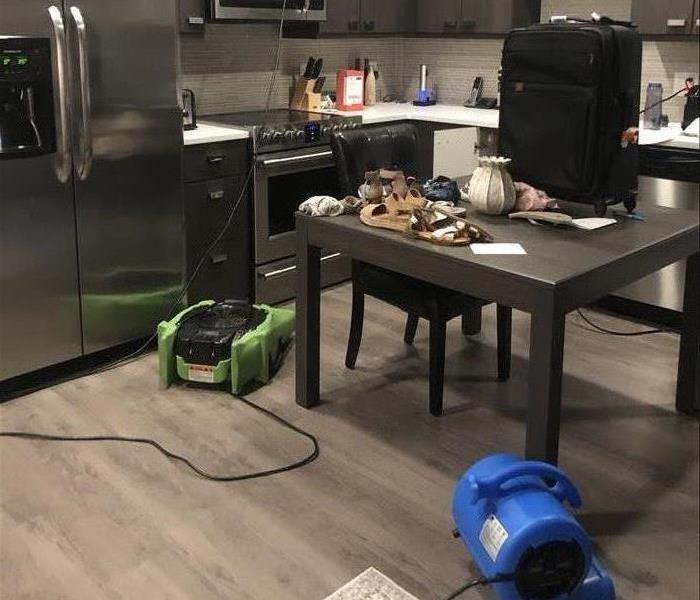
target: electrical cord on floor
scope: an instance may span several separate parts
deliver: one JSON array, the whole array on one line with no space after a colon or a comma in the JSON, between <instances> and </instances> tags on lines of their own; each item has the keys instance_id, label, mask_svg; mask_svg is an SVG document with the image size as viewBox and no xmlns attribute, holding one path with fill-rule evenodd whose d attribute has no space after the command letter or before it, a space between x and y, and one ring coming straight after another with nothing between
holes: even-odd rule
<instances>
[{"instance_id":1,"label":"electrical cord on floor","mask_svg":"<svg viewBox=\"0 0 700 600\"><path fill-rule=\"evenodd\" d=\"M279 467L266 470L237 475L221 475L211 474L195 464L189 459L166 448L156 441L148 438L106 435L102 436L69 436L17 431L0 431L0 437L56 442L109 442L128 443L151 446L169 459L183 463L198 475L207 480L218 482L238 482L246 480L261 478L295 470L309 464L318 458L320 451L318 441L314 435L296 426L270 410L252 402L243 396L235 396L243 403L311 441L314 449L305 457L292 463Z\"/></svg>"},{"instance_id":2,"label":"electrical cord on floor","mask_svg":"<svg viewBox=\"0 0 700 600\"><path fill-rule=\"evenodd\" d=\"M585 315L581 309L577 309L577 313L583 321L598 332L610 335L624 337L632 337L655 334L672 332L671 329L662 328L642 330L641 331L627 332L616 331L605 328L597 324Z\"/></svg>"},{"instance_id":3,"label":"electrical cord on floor","mask_svg":"<svg viewBox=\"0 0 700 600\"><path fill-rule=\"evenodd\" d=\"M481 577L470 581L449 595L445 600L453 600L461 595L466 591L472 588L480 586L485 586L514 579L512 575L497 575L491 578L485 577Z\"/></svg>"}]
</instances>

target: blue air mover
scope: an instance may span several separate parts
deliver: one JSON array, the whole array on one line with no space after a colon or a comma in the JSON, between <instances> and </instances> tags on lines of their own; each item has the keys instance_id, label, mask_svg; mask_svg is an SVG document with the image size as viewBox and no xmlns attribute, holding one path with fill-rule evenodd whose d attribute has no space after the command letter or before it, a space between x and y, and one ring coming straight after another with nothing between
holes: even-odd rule
<instances>
[{"instance_id":1,"label":"blue air mover","mask_svg":"<svg viewBox=\"0 0 700 600\"><path fill-rule=\"evenodd\" d=\"M493 586L500 600L614 600L615 594L611 579L593 555L591 542L581 526L564 505L565 500L575 509L581 506L579 491L560 469L546 463L522 460L514 456L499 454L485 458L473 465L458 482L453 499L453 515L456 526L455 535L462 538L485 579L496 581Z\"/></svg>"}]
</instances>

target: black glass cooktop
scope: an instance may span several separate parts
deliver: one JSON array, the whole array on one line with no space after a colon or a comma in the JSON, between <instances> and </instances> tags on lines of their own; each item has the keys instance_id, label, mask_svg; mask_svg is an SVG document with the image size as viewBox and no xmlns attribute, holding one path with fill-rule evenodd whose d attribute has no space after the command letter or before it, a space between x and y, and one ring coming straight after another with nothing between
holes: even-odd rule
<instances>
[{"instance_id":1,"label":"black glass cooktop","mask_svg":"<svg viewBox=\"0 0 700 600\"><path fill-rule=\"evenodd\" d=\"M263 110L257 111L230 113L214 115L208 115L202 119L219 123L247 127L276 127L291 124L303 124L307 123L328 121L334 119L342 118L342 115L334 115L315 113L285 109L272 109L268 111Z\"/></svg>"}]
</instances>

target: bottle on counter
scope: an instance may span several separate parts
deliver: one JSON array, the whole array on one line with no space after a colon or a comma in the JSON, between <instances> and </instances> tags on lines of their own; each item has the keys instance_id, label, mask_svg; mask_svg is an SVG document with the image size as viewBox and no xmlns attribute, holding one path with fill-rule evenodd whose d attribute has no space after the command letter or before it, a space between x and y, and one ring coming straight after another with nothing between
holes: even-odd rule
<instances>
[{"instance_id":1,"label":"bottle on counter","mask_svg":"<svg viewBox=\"0 0 700 600\"><path fill-rule=\"evenodd\" d=\"M365 70L364 97L364 106L372 106L376 104L376 78L374 72L369 63L369 59L365 59Z\"/></svg>"}]
</instances>

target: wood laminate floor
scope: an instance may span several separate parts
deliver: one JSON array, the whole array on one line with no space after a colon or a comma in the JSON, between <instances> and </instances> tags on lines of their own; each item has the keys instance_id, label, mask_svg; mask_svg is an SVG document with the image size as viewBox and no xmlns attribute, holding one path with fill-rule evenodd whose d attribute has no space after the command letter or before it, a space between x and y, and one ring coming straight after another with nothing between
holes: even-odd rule
<instances>
[{"instance_id":1,"label":"wood laminate floor","mask_svg":"<svg viewBox=\"0 0 700 600\"><path fill-rule=\"evenodd\" d=\"M427 413L427 325L420 323L415 349L402 343L403 314L376 301L368 300L364 341L355 373L344 369L343 360L350 309L349 287L326 291L322 305L322 406L309 412L293 404L293 351L276 380L250 397L318 435L322 456L308 468L263 480L229 484L206 482L151 449L114 444L69 444L0 440L0 597L8 599L321 599L372 564L423 600L443 597L475 572L461 541L451 538L451 495L456 479L471 462L490 452L523 450L529 317L515 312L513 378L507 383L495 383L495 310L486 309L482 335L463 339L457 321L450 324L446 384L447 415L436 420ZM675 414L673 407L678 338L671 334L621 339L584 330L574 315L568 320L564 388L565 401L561 462L580 487L585 503L579 515L615 579L619 598L626 600L695 600L698 596L698 421ZM79 435L102 433L152 437L217 473L241 472L286 462L307 452L307 443L223 393L182 388L158 389L155 354L135 363L10 402L0 407L1 428ZM601 323L620 328L637 326L596 314ZM491 598L489 591L479 590L463 598Z\"/></svg>"}]
</instances>

